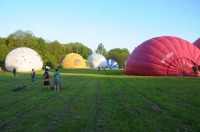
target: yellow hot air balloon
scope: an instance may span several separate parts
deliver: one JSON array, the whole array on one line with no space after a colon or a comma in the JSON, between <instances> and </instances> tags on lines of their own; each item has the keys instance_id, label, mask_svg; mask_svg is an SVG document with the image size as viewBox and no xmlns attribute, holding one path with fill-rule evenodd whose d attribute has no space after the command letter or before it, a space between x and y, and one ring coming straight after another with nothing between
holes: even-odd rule
<instances>
[{"instance_id":1,"label":"yellow hot air balloon","mask_svg":"<svg viewBox=\"0 0 200 132\"><path fill-rule=\"evenodd\" d=\"M61 65L63 69L74 68L86 68L86 63L83 57L80 55L76 53L70 53L69 55L68 53L62 61Z\"/></svg>"}]
</instances>

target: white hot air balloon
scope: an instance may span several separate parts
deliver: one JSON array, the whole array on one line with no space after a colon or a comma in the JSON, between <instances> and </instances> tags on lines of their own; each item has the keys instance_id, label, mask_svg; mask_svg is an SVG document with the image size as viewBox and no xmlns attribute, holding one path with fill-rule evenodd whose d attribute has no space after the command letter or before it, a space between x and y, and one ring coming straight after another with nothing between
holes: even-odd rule
<instances>
[{"instance_id":1,"label":"white hot air balloon","mask_svg":"<svg viewBox=\"0 0 200 132\"><path fill-rule=\"evenodd\" d=\"M38 70L42 69L43 65L43 63L42 59L39 54L35 51L33 49L24 47L20 47L15 49L10 52L9 53L6 57L5 62L5 66L8 71L12 71L15 67L16 69L16 70L20 72L31 71L32 69L37 70Z\"/></svg>"},{"instance_id":2,"label":"white hot air balloon","mask_svg":"<svg viewBox=\"0 0 200 132\"><path fill-rule=\"evenodd\" d=\"M107 66L107 62L105 57L103 55L96 53L93 54L88 57L88 61L90 62L92 68L103 67L105 68Z\"/></svg>"}]
</instances>

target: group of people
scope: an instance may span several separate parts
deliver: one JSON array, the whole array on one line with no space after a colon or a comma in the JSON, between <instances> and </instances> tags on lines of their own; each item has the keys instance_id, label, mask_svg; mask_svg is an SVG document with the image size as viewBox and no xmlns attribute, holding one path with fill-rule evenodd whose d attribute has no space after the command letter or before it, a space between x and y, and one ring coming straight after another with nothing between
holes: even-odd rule
<instances>
[{"instance_id":1,"label":"group of people","mask_svg":"<svg viewBox=\"0 0 200 132\"><path fill-rule=\"evenodd\" d=\"M60 79L61 76L60 73L59 73L57 68L56 67L54 74L53 72L54 84L54 89L55 91L59 91ZM50 89L50 76L48 70L49 69L45 69L45 72L43 76L44 80L44 86L47 86L49 91Z\"/></svg>"},{"instance_id":2,"label":"group of people","mask_svg":"<svg viewBox=\"0 0 200 132\"><path fill-rule=\"evenodd\" d=\"M59 91L60 81L60 76L61 78L60 71L59 73L57 68L56 67L54 74L53 72L54 84L54 89L55 91ZM44 82L44 86L47 86L49 91L50 89L50 78L49 69L46 68L43 76ZM31 80L32 84L36 84L37 86L37 83L35 79L35 73L34 69L32 69L31 76ZM13 74L12 78L16 78L17 77L16 74L16 68L13 69Z\"/></svg>"}]
</instances>

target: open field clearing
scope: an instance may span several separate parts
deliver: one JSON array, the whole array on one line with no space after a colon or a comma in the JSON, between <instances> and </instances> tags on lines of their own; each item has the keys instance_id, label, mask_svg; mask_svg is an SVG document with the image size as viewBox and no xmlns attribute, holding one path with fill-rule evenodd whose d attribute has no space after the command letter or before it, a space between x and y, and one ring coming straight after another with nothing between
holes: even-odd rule
<instances>
[{"instance_id":1,"label":"open field clearing","mask_svg":"<svg viewBox=\"0 0 200 132\"><path fill-rule=\"evenodd\" d=\"M164 77L142 76L127 76L123 74L123 70L106 70L97 71L97 69L90 69L88 70L60 70L61 74L61 81L62 89L58 92L52 90L48 91L46 87L43 87L43 71L36 71L36 77L37 85L31 85L31 78L30 73L17 73L18 78L11 78L12 72L0 72L0 127L0 131L42 131L40 132L49 131L101 131L168 131L200 131L200 78L188 77ZM21 88L23 83L27 86L23 89L13 91L13 89ZM54 81L51 77L51 83Z\"/></svg>"}]
</instances>

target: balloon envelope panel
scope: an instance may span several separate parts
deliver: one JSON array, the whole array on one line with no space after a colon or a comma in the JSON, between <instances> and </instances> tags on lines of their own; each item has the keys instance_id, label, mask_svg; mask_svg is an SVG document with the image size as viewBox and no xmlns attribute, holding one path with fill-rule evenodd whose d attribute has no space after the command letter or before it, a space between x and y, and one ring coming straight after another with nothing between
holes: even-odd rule
<instances>
[{"instance_id":1,"label":"balloon envelope panel","mask_svg":"<svg viewBox=\"0 0 200 132\"><path fill-rule=\"evenodd\" d=\"M106 67L107 63L106 60L104 56L100 54L95 53L93 54L88 57L88 61L90 62L92 68L102 67Z\"/></svg>"},{"instance_id":2,"label":"balloon envelope panel","mask_svg":"<svg viewBox=\"0 0 200 132\"><path fill-rule=\"evenodd\" d=\"M111 59L108 59L107 62L107 66L105 67L112 68L118 68L118 63L115 61Z\"/></svg>"},{"instance_id":3,"label":"balloon envelope panel","mask_svg":"<svg viewBox=\"0 0 200 132\"><path fill-rule=\"evenodd\" d=\"M196 40L193 44L200 49L200 38Z\"/></svg>"},{"instance_id":4,"label":"balloon envelope panel","mask_svg":"<svg viewBox=\"0 0 200 132\"><path fill-rule=\"evenodd\" d=\"M196 47L187 41L184 40L180 38L169 36L162 36L164 37L159 37L153 38L144 42L140 45L133 51L129 57L129 59L127 60L125 68L124 73L130 75L148 75L163 76L167 75L180 76L191 76L195 75L193 70L194 64L196 64L200 65L200 50Z\"/></svg>"},{"instance_id":5,"label":"balloon envelope panel","mask_svg":"<svg viewBox=\"0 0 200 132\"><path fill-rule=\"evenodd\" d=\"M61 64L62 68L66 69L71 68L86 68L86 63L84 59L81 55L75 53L71 53L67 55L66 55L64 59L63 59Z\"/></svg>"},{"instance_id":6,"label":"balloon envelope panel","mask_svg":"<svg viewBox=\"0 0 200 132\"><path fill-rule=\"evenodd\" d=\"M32 69L37 70L38 70L42 69L43 65L43 63L42 59L38 53L32 49L24 47L20 47L15 49L10 52L9 53L6 57L5 62L5 66L8 71L12 71L15 67L17 71L31 71Z\"/></svg>"},{"instance_id":7,"label":"balloon envelope panel","mask_svg":"<svg viewBox=\"0 0 200 132\"><path fill-rule=\"evenodd\" d=\"M90 62L87 60L85 60L86 64L87 69L88 68L91 68Z\"/></svg>"}]
</instances>

